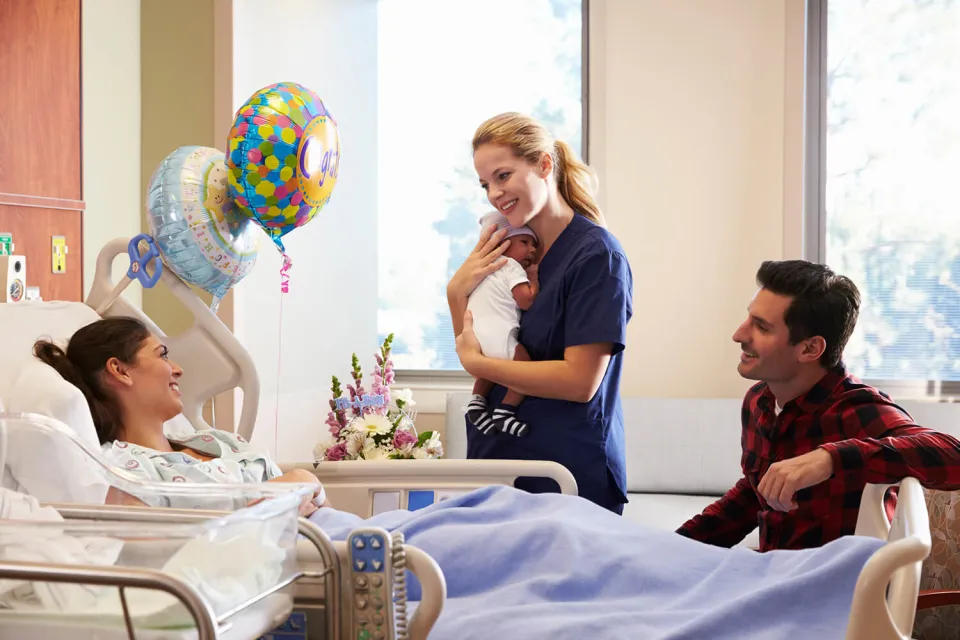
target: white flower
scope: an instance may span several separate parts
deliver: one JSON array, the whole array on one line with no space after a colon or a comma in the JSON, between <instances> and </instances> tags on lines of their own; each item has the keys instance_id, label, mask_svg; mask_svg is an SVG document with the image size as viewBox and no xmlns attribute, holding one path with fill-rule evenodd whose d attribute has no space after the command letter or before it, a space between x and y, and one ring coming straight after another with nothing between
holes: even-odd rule
<instances>
[{"instance_id":1,"label":"white flower","mask_svg":"<svg viewBox=\"0 0 960 640\"><path fill-rule=\"evenodd\" d=\"M338 442L328 433L326 433L323 438L316 444L313 450L314 460L317 461L324 461L326 452L328 448L336 444Z\"/></svg>"},{"instance_id":2,"label":"white flower","mask_svg":"<svg viewBox=\"0 0 960 640\"><path fill-rule=\"evenodd\" d=\"M427 459L431 457L424 448L418 447L413 450L413 459Z\"/></svg>"},{"instance_id":3,"label":"white flower","mask_svg":"<svg viewBox=\"0 0 960 640\"><path fill-rule=\"evenodd\" d=\"M430 438L423 443L422 447L429 456L436 458L442 457L443 453L443 449L438 432L433 432Z\"/></svg>"},{"instance_id":4,"label":"white flower","mask_svg":"<svg viewBox=\"0 0 960 640\"><path fill-rule=\"evenodd\" d=\"M369 440L366 432L360 431L352 431L346 435L346 446L348 454L352 457L355 457L361 451L368 447L368 441L372 446L372 440Z\"/></svg>"},{"instance_id":5,"label":"white flower","mask_svg":"<svg viewBox=\"0 0 960 640\"><path fill-rule=\"evenodd\" d=\"M388 434L394 427L386 416L374 414L369 414L354 419L351 423L351 429L369 436Z\"/></svg>"},{"instance_id":6,"label":"white flower","mask_svg":"<svg viewBox=\"0 0 960 640\"><path fill-rule=\"evenodd\" d=\"M368 449L364 449L364 459L370 461L383 460L387 460L390 454L390 452L382 448L374 446L374 447Z\"/></svg>"},{"instance_id":7,"label":"white flower","mask_svg":"<svg viewBox=\"0 0 960 640\"><path fill-rule=\"evenodd\" d=\"M395 402L400 400L404 405L404 409L414 406L416 403L413 399L413 393L411 389L407 388L399 390L391 390L392 396Z\"/></svg>"}]
</instances>

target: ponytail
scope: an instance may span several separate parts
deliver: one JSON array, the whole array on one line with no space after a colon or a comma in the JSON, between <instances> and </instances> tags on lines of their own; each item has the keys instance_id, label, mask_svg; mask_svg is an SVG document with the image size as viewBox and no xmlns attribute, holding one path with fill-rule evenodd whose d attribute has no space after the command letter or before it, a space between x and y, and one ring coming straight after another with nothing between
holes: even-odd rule
<instances>
[{"instance_id":1,"label":"ponytail","mask_svg":"<svg viewBox=\"0 0 960 640\"><path fill-rule=\"evenodd\" d=\"M117 438L122 427L119 409L115 400L103 385L102 379L108 359L115 357L128 364L135 362L137 350L150 333L143 324L133 318L108 318L83 327L74 334L66 351L51 341L38 339L33 348L34 356L57 371L65 380L79 389L86 400L101 444L112 442Z\"/></svg>"},{"instance_id":2,"label":"ponytail","mask_svg":"<svg viewBox=\"0 0 960 640\"><path fill-rule=\"evenodd\" d=\"M533 164L539 164L545 153L549 153L554 161L554 175L560 195L572 209L597 224L605 227L605 219L594 197L598 184L596 173L580 159L574 150L566 143L560 140L554 140L544 125L530 117L516 112L506 112L490 118L479 126L474 135L472 145L474 153L483 144L493 144L511 147L515 155Z\"/></svg>"},{"instance_id":3,"label":"ponytail","mask_svg":"<svg viewBox=\"0 0 960 640\"><path fill-rule=\"evenodd\" d=\"M561 140L556 140L554 144L556 163L555 173L559 192L569 206L595 223L601 226L606 226L604 217L594 198L598 184L598 179L595 171L583 162L580 159L570 145Z\"/></svg>"}]
</instances>

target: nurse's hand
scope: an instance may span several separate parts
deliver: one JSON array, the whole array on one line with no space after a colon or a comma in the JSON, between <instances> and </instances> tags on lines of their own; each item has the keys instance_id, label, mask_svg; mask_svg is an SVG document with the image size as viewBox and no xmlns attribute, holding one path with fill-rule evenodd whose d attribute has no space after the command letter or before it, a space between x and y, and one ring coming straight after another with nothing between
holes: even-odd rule
<instances>
[{"instance_id":1,"label":"nurse's hand","mask_svg":"<svg viewBox=\"0 0 960 640\"><path fill-rule=\"evenodd\" d=\"M503 229L494 233L497 225L489 225L482 232L478 243L448 283L447 290L448 298L464 300L469 296L485 277L498 270L506 263L507 259L502 257L503 252L509 247L509 241L501 243L508 230Z\"/></svg>"},{"instance_id":2,"label":"nurse's hand","mask_svg":"<svg viewBox=\"0 0 960 640\"><path fill-rule=\"evenodd\" d=\"M472 314L469 310L464 313L463 328L460 334L456 337L456 351L463 367L466 372L472 375L472 369L478 358L482 358L482 353L480 344L474 332Z\"/></svg>"}]
</instances>

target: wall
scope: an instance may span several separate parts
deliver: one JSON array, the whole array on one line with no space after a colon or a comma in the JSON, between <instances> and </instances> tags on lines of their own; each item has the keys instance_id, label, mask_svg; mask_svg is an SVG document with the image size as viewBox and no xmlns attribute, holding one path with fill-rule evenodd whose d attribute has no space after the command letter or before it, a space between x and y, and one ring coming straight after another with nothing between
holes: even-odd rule
<instances>
[{"instance_id":1,"label":"wall","mask_svg":"<svg viewBox=\"0 0 960 640\"><path fill-rule=\"evenodd\" d=\"M83 190L86 208L83 218L83 243L84 297L93 279L97 255L104 244L117 237L132 237L139 233L143 204L140 169L141 165L140 26L140 0L82 0L82 72ZM141 305L141 288L135 284L124 291L123 296L135 305ZM114 279L118 282L129 265L118 259L114 267ZM73 256L68 254L68 270Z\"/></svg>"},{"instance_id":2,"label":"wall","mask_svg":"<svg viewBox=\"0 0 960 640\"><path fill-rule=\"evenodd\" d=\"M216 131L214 123L215 86L214 81L215 59L214 0L142 0L139 28L141 43L141 109L143 126L140 131L141 155L139 189L144 203L151 175L160 162L170 153L182 146L195 145L224 148L226 133ZM175 334L189 327L192 321L175 297L162 286L143 292L143 309L165 332ZM149 231L145 216L141 215L142 231ZM208 303L210 295L199 292Z\"/></svg>"},{"instance_id":3,"label":"wall","mask_svg":"<svg viewBox=\"0 0 960 640\"><path fill-rule=\"evenodd\" d=\"M798 211L796 178L791 177L786 191L786 166L796 169L797 134L802 135L802 50L795 50L798 23L802 39L802 1L760 0L715 3L692 0L634 0L630 2L596 0L591 3L591 160L601 175L601 200L611 228L625 246L634 274L634 317L629 327L623 387L623 394L664 397L738 397L748 385L736 372L739 347L730 340L754 291L754 273L762 260L784 258L786 244L793 254L793 243L785 241L784 206ZM784 101L788 91L791 101L800 100L800 110ZM797 55L801 64L797 95Z\"/></svg>"}]
</instances>

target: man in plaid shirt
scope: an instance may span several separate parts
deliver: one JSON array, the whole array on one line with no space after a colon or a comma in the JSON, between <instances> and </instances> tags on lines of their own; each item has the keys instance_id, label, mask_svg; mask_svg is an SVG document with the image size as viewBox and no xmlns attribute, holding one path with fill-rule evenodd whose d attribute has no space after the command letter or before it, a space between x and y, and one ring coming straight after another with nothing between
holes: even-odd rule
<instances>
[{"instance_id":1,"label":"man in plaid shirt","mask_svg":"<svg viewBox=\"0 0 960 640\"><path fill-rule=\"evenodd\" d=\"M844 535L854 534L863 487L868 483L894 483L908 476L916 477L924 487L943 490L960 490L960 442L952 436L916 425L908 413L881 391L866 385L846 372L840 357L859 317L860 294L853 282L820 264L798 261L764 262L757 273L758 291L748 308L748 316L732 337L743 349L738 369L742 377L760 381L747 392L742 407L742 468L744 476L721 498L678 529L679 534L724 548L737 544L756 527L760 527L760 551L817 547ZM888 495L888 513L895 504L895 492Z\"/></svg>"}]
</instances>

